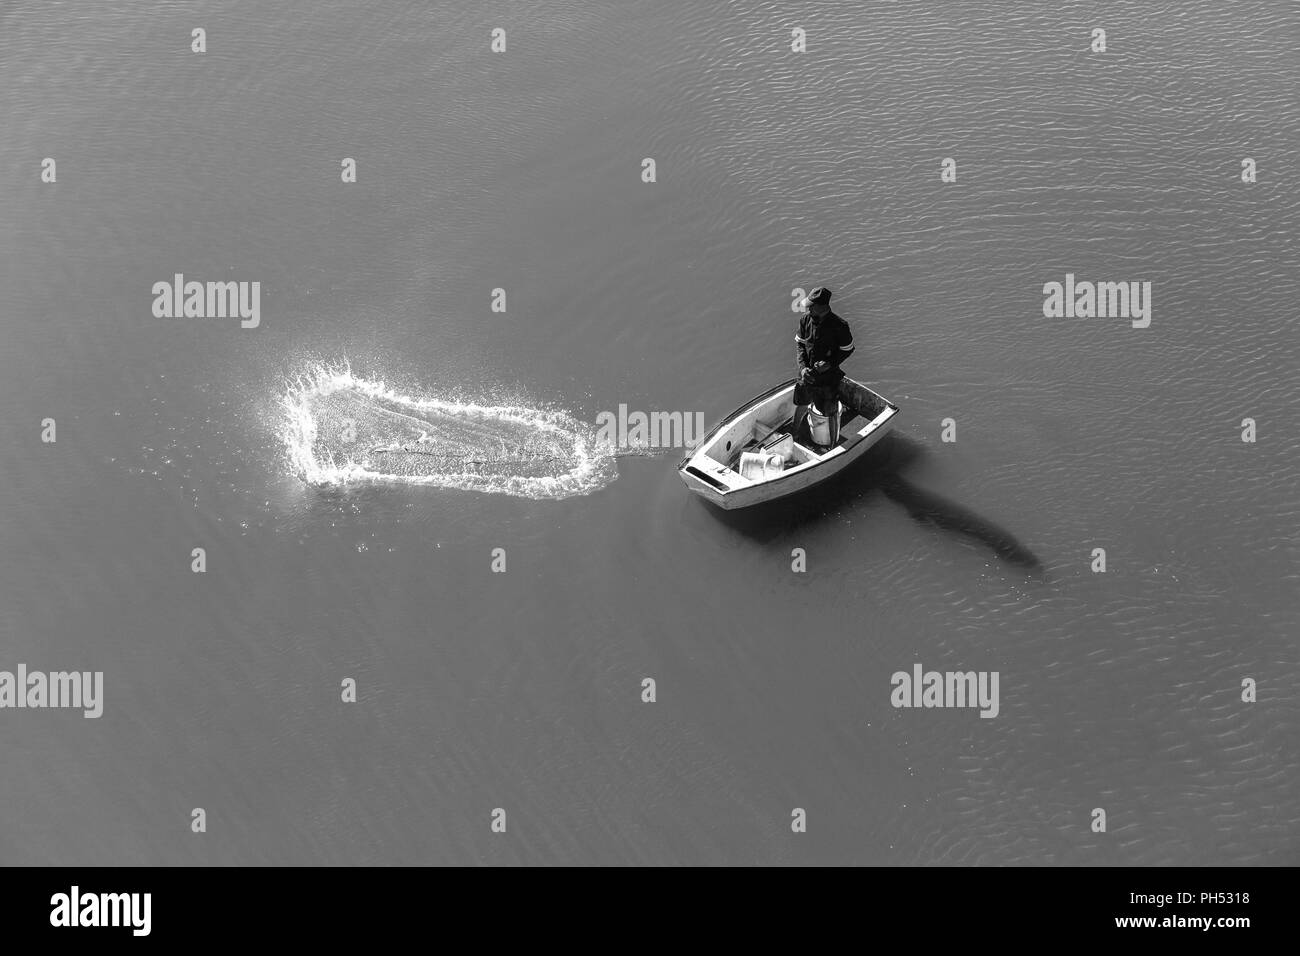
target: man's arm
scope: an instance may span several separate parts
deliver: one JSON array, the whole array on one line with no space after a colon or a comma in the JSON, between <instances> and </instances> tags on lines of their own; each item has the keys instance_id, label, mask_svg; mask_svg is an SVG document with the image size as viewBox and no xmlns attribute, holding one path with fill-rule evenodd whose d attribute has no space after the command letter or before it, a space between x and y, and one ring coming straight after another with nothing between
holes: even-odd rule
<instances>
[{"instance_id":1,"label":"man's arm","mask_svg":"<svg viewBox=\"0 0 1300 956\"><path fill-rule=\"evenodd\" d=\"M852 333L847 324L844 323L838 338L837 347L825 364L825 368L838 368L855 350Z\"/></svg>"},{"instance_id":2,"label":"man's arm","mask_svg":"<svg viewBox=\"0 0 1300 956\"><path fill-rule=\"evenodd\" d=\"M822 380L824 376L838 369L841 364L850 356L855 349L852 340L852 334L845 322L837 338L837 345L828 358L813 364L810 374L815 381Z\"/></svg>"},{"instance_id":3,"label":"man's arm","mask_svg":"<svg viewBox=\"0 0 1300 956\"><path fill-rule=\"evenodd\" d=\"M796 358L798 378L802 381L810 367L809 353L810 337L806 337L806 332L805 328L806 320L801 318L797 328L795 337L796 347Z\"/></svg>"}]
</instances>

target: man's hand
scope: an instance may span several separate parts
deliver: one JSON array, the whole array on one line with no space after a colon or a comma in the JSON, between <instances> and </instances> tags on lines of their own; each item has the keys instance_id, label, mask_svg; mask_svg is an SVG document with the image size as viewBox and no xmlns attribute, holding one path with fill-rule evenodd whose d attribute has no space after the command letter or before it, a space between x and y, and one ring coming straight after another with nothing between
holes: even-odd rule
<instances>
[{"instance_id":1,"label":"man's hand","mask_svg":"<svg viewBox=\"0 0 1300 956\"><path fill-rule=\"evenodd\" d=\"M800 369L799 378L800 383L807 384L812 375L812 373L810 369L806 367Z\"/></svg>"}]
</instances>

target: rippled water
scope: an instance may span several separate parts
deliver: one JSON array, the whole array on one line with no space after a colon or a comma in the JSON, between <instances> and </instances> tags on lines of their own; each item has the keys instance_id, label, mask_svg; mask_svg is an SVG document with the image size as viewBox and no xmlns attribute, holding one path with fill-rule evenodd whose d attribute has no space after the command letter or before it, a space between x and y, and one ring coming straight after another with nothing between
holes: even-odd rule
<instances>
[{"instance_id":1,"label":"rippled water","mask_svg":"<svg viewBox=\"0 0 1300 956\"><path fill-rule=\"evenodd\" d=\"M0 710L0 863L1293 863L1298 861L1297 460L1298 209L1291 167L1300 151L1299 13L1291 2L837 3L476 4L84 4L17 3L0 10L0 276L3 586L1 666L105 671L105 716ZM720 515L684 491L671 454L613 459L584 445L599 414L620 407L717 415L792 374L793 289L826 284L859 343L848 370L902 407L899 429L839 479L781 508ZM890 706L890 676L914 665L1000 672L1000 716ZM150 287L180 271L195 279L261 281L262 324L153 318ZM1152 282L1153 320L1043 318L1043 284L1086 279ZM370 461L294 429L347 411L373 425ZM471 420L464 409L521 410L554 431ZM208 809L208 839L188 833L194 806ZM487 828L495 806L510 813L506 839ZM190 29L206 26L209 52L189 53ZM508 29L507 54L487 50L495 25ZM808 810L808 833L790 833L791 808ZM57 184L39 182L44 156L57 158ZM356 705L338 700L344 677L358 681ZM1089 52L1094 27L1107 29L1107 53ZM55 445L39 442L44 418L58 421ZM790 52L793 28L807 31L807 54ZM358 161L355 185L338 178L345 157ZM1108 832L1091 832L1093 808L1107 809ZM1240 182L1243 158L1256 160L1258 182ZM348 382L318 378L346 358ZM206 549L207 573L191 573L193 548ZM657 703L641 703L643 678L656 679Z\"/></svg>"}]
</instances>

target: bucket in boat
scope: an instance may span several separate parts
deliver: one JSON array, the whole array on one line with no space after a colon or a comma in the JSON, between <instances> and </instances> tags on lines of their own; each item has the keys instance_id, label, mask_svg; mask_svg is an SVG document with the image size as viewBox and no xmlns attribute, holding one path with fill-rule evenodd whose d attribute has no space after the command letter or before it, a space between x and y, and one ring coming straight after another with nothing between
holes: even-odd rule
<instances>
[{"instance_id":1,"label":"bucket in boat","mask_svg":"<svg viewBox=\"0 0 1300 956\"><path fill-rule=\"evenodd\" d=\"M839 403L836 401L836 409L830 416L823 414L814 406L810 407L808 411L808 422L810 434L813 442L820 446L828 446L838 439L838 428L834 426L831 420L832 416L838 418L839 412Z\"/></svg>"},{"instance_id":2,"label":"bucket in boat","mask_svg":"<svg viewBox=\"0 0 1300 956\"><path fill-rule=\"evenodd\" d=\"M742 452L740 466L740 473L742 477L752 480L764 479L777 476L784 470L785 460L782 456L773 454L746 452Z\"/></svg>"}]
</instances>

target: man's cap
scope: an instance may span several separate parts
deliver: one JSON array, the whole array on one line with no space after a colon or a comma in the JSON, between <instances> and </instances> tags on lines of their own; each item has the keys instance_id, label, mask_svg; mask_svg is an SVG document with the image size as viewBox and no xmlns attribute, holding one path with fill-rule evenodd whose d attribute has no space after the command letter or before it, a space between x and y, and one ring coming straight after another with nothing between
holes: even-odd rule
<instances>
[{"instance_id":1,"label":"man's cap","mask_svg":"<svg viewBox=\"0 0 1300 956\"><path fill-rule=\"evenodd\" d=\"M828 304L832 294L831 291L823 287L815 287L799 303L801 308L805 309L809 308L812 304Z\"/></svg>"}]
</instances>

